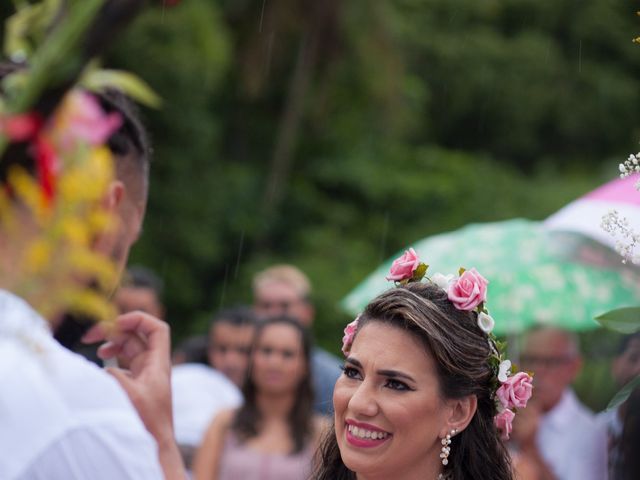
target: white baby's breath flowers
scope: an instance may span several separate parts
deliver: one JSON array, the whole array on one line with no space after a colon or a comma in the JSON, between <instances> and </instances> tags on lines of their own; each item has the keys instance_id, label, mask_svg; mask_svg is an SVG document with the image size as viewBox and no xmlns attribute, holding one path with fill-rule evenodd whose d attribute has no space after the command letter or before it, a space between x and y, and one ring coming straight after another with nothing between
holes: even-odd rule
<instances>
[{"instance_id":1,"label":"white baby's breath flowers","mask_svg":"<svg viewBox=\"0 0 640 480\"><path fill-rule=\"evenodd\" d=\"M631 154L628 158L624 163L619 164L620 178L624 178L636 173L640 173L640 152L636 154ZM640 180L635 185L636 190L640 190Z\"/></svg>"},{"instance_id":2,"label":"white baby's breath flowers","mask_svg":"<svg viewBox=\"0 0 640 480\"><path fill-rule=\"evenodd\" d=\"M635 264L640 264L640 253L635 251L640 243L640 234L636 233L630 225L628 219L620 216L619 212L615 210L611 210L601 218L601 228L615 238L618 237L616 240L615 249L623 258L623 263L630 261Z\"/></svg>"},{"instance_id":3,"label":"white baby's breath flowers","mask_svg":"<svg viewBox=\"0 0 640 480\"><path fill-rule=\"evenodd\" d=\"M430 279L433 283L443 290L448 291L449 287L454 279L454 275L450 274L446 275L439 273L435 273Z\"/></svg>"},{"instance_id":4,"label":"white baby's breath flowers","mask_svg":"<svg viewBox=\"0 0 640 480\"><path fill-rule=\"evenodd\" d=\"M494 319L489 315L481 311L478 315L477 323L481 330L488 334L492 331L495 325Z\"/></svg>"},{"instance_id":5,"label":"white baby's breath flowers","mask_svg":"<svg viewBox=\"0 0 640 480\"><path fill-rule=\"evenodd\" d=\"M506 382L509 375L511 369L511 365L512 365L510 360L505 360L500 363L499 368L498 380L503 383Z\"/></svg>"}]
</instances>

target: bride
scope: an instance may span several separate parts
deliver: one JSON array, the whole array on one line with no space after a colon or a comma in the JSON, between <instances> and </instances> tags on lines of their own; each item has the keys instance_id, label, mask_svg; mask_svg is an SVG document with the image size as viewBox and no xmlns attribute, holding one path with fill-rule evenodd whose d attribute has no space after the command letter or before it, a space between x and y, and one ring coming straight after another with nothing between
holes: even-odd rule
<instances>
[{"instance_id":1,"label":"bride","mask_svg":"<svg viewBox=\"0 0 640 480\"><path fill-rule=\"evenodd\" d=\"M513 478L509 455L501 440L510 433L514 411L525 406L531 394L531 376L522 372L512 374L510 361L504 359L501 346L490 332L494 324L485 307L487 281L473 269L455 279L438 274L426 282L419 281L427 270L411 249L393 264L389 278L400 288L390 289L373 300L359 317L346 328L343 347L346 356L344 372L336 384L334 393L335 423L332 431L325 439L314 478L319 480L430 479L464 480L477 479L505 480Z\"/></svg>"}]
</instances>

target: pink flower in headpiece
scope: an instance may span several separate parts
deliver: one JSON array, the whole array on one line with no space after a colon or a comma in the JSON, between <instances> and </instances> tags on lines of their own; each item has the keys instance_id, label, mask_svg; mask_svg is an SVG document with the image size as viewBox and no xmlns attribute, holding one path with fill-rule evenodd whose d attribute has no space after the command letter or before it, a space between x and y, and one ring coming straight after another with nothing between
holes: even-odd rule
<instances>
[{"instance_id":1,"label":"pink flower in headpiece","mask_svg":"<svg viewBox=\"0 0 640 480\"><path fill-rule=\"evenodd\" d=\"M117 112L105 113L95 96L84 91L72 91L65 99L64 103L52 126L52 135L56 138L58 146L65 150L74 148L78 141L85 142L93 146L104 144L109 138L122 124L122 118Z\"/></svg>"},{"instance_id":2,"label":"pink flower in headpiece","mask_svg":"<svg viewBox=\"0 0 640 480\"><path fill-rule=\"evenodd\" d=\"M487 286L489 282L473 268L466 271L449 287L448 294L448 298L458 310L471 311L486 300Z\"/></svg>"},{"instance_id":3,"label":"pink flower in headpiece","mask_svg":"<svg viewBox=\"0 0 640 480\"><path fill-rule=\"evenodd\" d=\"M410 248L400 257L395 260L391 266L389 274L386 278L389 281L398 281L410 279L421 262L413 248Z\"/></svg>"},{"instance_id":4,"label":"pink flower in headpiece","mask_svg":"<svg viewBox=\"0 0 640 480\"><path fill-rule=\"evenodd\" d=\"M533 388L531 376L525 372L518 372L518 373L508 378L500 387L497 391L496 394L501 403L506 409L515 408L522 408L526 407L528 401L531 397Z\"/></svg>"},{"instance_id":5,"label":"pink flower in headpiece","mask_svg":"<svg viewBox=\"0 0 640 480\"><path fill-rule=\"evenodd\" d=\"M497 428L501 433L501 438L507 441L512 430L512 423L515 416L514 412L508 409L506 409L498 413L494 418L494 423Z\"/></svg>"},{"instance_id":6,"label":"pink flower in headpiece","mask_svg":"<svg viewBox=\"0 0 640 480\"><path fill-rule=\"evenodd\" d=\"M343 342L342 349L343 354L346 356L350 350L358 325L358 321L360 317L359 315L357 318L346 326L344 330L344 335L342 341Z\"/></svg>"}]
</instances>

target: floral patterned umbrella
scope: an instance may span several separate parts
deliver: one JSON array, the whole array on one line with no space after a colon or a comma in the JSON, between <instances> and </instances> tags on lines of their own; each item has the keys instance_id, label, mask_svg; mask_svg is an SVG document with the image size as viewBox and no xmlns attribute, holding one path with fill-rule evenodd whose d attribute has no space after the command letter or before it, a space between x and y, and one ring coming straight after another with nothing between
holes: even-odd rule
<instances>
[{"instance_id":1,"label":"floral patterned umbrella","mask_svg":"<svg viewBox=\"0 0 640 480\"><path fill-rule=\"evenodd\" d=\"M630 243L629 238L625 238L624 232L633 232L640 233L640 194L635 186L640 182L640 177L637 173L623 178L617 178L601 186L568 204L545 220L544 225L550 230L580 233L624 254L623 245ZM601 225L601 219L606 223L611 223L613 214L609 212L617 212L614 217L627 219L625 223L619 226L612 226L615 232L611 232L612 228ZM627 256L633 257L633 245L630 250L626 252Z\"/></svg>"},{"instance_id":2,"label":"floral patterned umbrella","mask_svg":"<svg viewBox=\"0 0 640 480\"><path fill-rule=\"evenodd\" d=\"M536 324L546 324L574 330L584 330L599 327L592 318L610 309L640 304L640 269L631 265L624 265L615 253L584 236L569 232L550 232L539 222L516 219L502 222L469 225L455 231L426 238L412 245L422 260L429 265L428 276L437 273L457 273L459 268L475 268L489 280L487 305L496 322L495 333L499 335L517 334ZM343 308L354 316L361 311L371 299L391 286L385 279L392 261L399 255L395 255L374 271L341 302Z\"/></svg>"}]
</instances>

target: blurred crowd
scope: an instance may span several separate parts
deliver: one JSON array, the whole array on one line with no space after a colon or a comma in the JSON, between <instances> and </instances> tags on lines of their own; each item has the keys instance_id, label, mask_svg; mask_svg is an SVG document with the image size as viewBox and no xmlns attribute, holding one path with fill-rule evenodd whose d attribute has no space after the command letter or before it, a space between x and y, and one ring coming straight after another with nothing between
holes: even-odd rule
<instances>
[{"instance_id":1,"label":"blurred crowd","mask_svg":"<svg viewBox=\"0 0 640 480\"><path fill-rule=\"evenodd\" d=\"M212 314L208 333L187 338L175 346L173 353L172 388L175 433L184 461L194 479L306 479L311 473L316 449L332 421L332 396L334 383L341 373L339 359L313 343L311 332L315 315L311 299L312 287L306 275L293 265L276 265L255 274L252 287L252 304L225 309ZM637 392L617 408L598 413L591 412L580 400L571 386L583 367L577 334L552 327L538 327L526 333L521 340L519 367L534 374L534 394L528 406L517 416L508 445L518 477L523 480L590 480L640 478L638 447L640 443L640 396ZM121 314L138 309L163 319L162 280L151 271L142 267L130 267L114 300ZM611 366L611 374L617 386L622 387L640 373L640 333L623 337ZM93 361L101 362L86 346L81 352Z\"/></svg>"}]
</instances>

